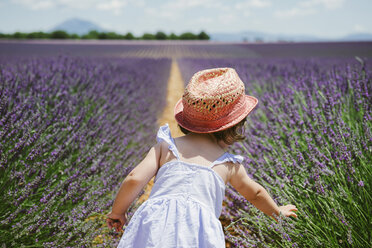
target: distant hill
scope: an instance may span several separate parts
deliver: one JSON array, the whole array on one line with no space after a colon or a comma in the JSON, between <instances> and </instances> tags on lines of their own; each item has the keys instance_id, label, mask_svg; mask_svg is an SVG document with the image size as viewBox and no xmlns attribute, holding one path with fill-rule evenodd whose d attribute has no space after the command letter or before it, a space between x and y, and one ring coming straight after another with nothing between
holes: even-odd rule
<instances>
[{"instance_id":1,"label":"distant hill","mask_svg":"<svg viewBox=\"0 0 372 248\"><path fill-rule=\"evenodd\" d=\"M209 34L212 41L216 41L231 42L240 42L244 41L251 42L276 42L280 41L295 42L310 42L333 41L372 41L372 34L363 33L355 34L351 34L343 37L337 38L327 38L308 35L295 35L275 34L253 31L242 31L244 32L228 33L215 33Z\"/></svg>"},{"instance_id":2,"label":"distant hill","mask_svg":"<svg viewBox=\"0 0 372 248\"><path fill-rule=\"evenodd\" d=\"M74 18L65 21L57 25L48 31L48 32L52 32L56 30L63 30L71 34L76 33L74 34L82 35L87 33L92 30L95 30L101 32L107 32L107 31L96 24L92 22L89 21L76 18Z\"/></svg>"},{"instance_id":3,"label":"distant hill","mask_svg":"<svg viewBox=\"0 0 372 248\"><path fill-rule=\"evenodd\" d=\"M346 36L342 38L342 40L347 41L372 41L372 34L364 33L357 33L355 34L351 34Z\"/></svg>"}]
</instances>

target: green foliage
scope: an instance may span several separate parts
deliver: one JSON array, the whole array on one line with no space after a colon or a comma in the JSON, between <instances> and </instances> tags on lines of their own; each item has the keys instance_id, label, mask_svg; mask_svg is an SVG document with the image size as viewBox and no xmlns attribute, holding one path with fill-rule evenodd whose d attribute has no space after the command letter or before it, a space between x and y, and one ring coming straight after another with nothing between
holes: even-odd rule
<instances>
[{"instance_id":1,"label":"green foliage","mask_svg":"<svg viewBox=\"0 0 372 248\"><path fill-rule=\"evenodd\" d=\"M120 34L118 34L114 32L108 32L107 34L106 32L107 38L108 39L125 39L125 36Z\"/></svg>"},{"instance_id":2,"label":"green foliage","mask_svg":"<svg viewBox=\"0 0 372 248\"><path fill-rule=\"evenodd\" d=\"M57 31L53 31L50 35L50 38L53 39L68 39L70 37L68 33L62 30L55 30Z\"/></svg>"},{"instance_id":3,"label":"green foliage","mask_svg":"<svg viewBox=\"0 0 372 248\"><path fill-rule=\"evenodd\" d=\"M134 35L130 32L129 32L123 37L128 40L132 40L135 39Z\"/></svg>"},{"instance_id":4,"label":"green foliage","mask_svg":"<svg viewBox=\"0 0 372 248\"><path fill-rule=\"evenodd\" d=\"M81 38L84 39L98 39L98 37L99 33L97 31L93 30L90 31L86 34L84 36L83 34Z\"/></svg>"},{"instance_id":5,"label":"green foliage","mask_svg":"<svg viewBox=\"0 0 372 248\"><path fill-rule=\"evenodd\" d=\"M71 34L70 37L70 39L79 39L80 38L78 34Z\"/></svg>"},{"instance_id":6,"label":"green foliage","mask_svg":"<svg viewBox=\"0 0 372 248\"><path fill-rule=\"evenodd\" d=\"M210 36L203 31L198 34L198 39L203 40L209 40L210 38Z\"/></svg>"},{"instance_id":7,"label":"green foliage","mask_svg":"<svg viewBox=\"0 0 372 248\"><path fill-rule=\"evenodd\" d=\"M148 33L144 33L142 36L136 37L130 32L126 33L125 35L112 32L99 32L95 30L92 30L87 33L82 35L74 34L70 34L65 31L61 30L57 30L50 33L46 33L41 31L28 33L16 32L12 34L8 34L0 33L0 39L63 39L99 39L122 40L133 40L137 39L150 40L209 40L210 36L203 31L198 34L194 34L190 32L183 33L179 36L173 33L173 32L168 35L160 30L154 34Z\"/></svg>"},{"instance_id":8,"label":"green foliage","mask_svg":"<svg viewBox=\"0 0 372 248\"><path fill-rule=\"evenodd\" d=\"M177 34L171 33L168 38L168 39L172 40L176 40L180 38L176 35Z\"/></svg>"},{"instance_id":9,"label":"green foliage","mask_svg":"<svg viewBox=\"0 0 372 248\"><path fill-rule=\"evenodd\" d=\"M179 39L184 40L196 40L197 38L198 37L194 34L190 32L185 32L187 33L182 33L179 37Z\"/></svg>"},{"instance_id":10,"label":"green foliage","mask_svg":"<svg viewBox=\"0 0 372 248\"><path fill-rule=\"evenodd\" d=\"M29 39L46 39L50 38L50 34L42 32L33 32L26 34L26 38Z\"/></svg>"},{"instance_id":11,"label":"green foliage","mask_svg":"<svg viewBox=\"0 0 372 248\"><path fill-rule=\"evenodd\" d=\"M14 38L19 39L25 39L26 37L26 33L16 32L15 32L13 36Z\"/></svg>"},{"instance_id":12,"label":"green foliage","mask_svg":"<svg viewBox=\"0 0 372 248\"><path fill-rule=\"evenodd\" d=\"M0 39L3 38L9 38L9 35L7 34L0 33Z\"/></svg>"},{"instance_id":13,"label":"green foliage","mask_svg":"<svg viewBox=\"0 0 372 248\"><path fill-rule=\"evenodd\" d=\"M165 40L167 37L167 35L163 32L160 31L155 34L155 38L158 40Z\"/></svg>"},{"instance_id":14,"label":"green foliage","mask_svg":"<svg viewBox=\"0 0 372 248\"><path fill-rule=\"evenodd\" d=\"M144 33L142 37L143 40L154 40L155 39L155 35L148 33Z\"/></svg>"}]
</instances>

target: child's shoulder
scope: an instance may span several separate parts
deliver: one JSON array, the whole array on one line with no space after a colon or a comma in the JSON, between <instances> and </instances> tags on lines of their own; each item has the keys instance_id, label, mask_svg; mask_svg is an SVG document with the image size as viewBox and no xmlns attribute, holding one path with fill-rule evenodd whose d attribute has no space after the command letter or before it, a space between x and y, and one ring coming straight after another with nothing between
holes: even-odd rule
<instances>
[{"instance_id":1,"label":"child's shoulder","mask_svg":"<svg viewBox=\"0 0 372 248\"><path fill-rule=\"evenodd\" d=\"M159 157L159 164L160 166L173 159L175 156L171 151L169 148L170 144L165 141L161 141L154 145L158 147L160 156Z\"/></svg>"}]
</instances>

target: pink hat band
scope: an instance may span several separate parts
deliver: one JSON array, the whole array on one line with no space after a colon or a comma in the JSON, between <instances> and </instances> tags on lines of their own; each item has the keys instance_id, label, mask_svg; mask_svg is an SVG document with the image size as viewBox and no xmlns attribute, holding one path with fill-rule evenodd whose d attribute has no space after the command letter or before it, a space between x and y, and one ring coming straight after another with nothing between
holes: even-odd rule
<instances>
[{"instance_id":1,"label":"pink hat band","mask_svg":"<svg viewBox=\"0 0 372 248\"><path fill-rule=\"evenodd\" d=\"M206 133L220 131L228 128L236 124L246 117L259 102L254 96L245 95L245 88L243 83L236 72L233 68L215 68L201 71L194 74L186 88L184 94L175 107L175 117L180 126L193 132Z\"/></svg>"}]
</instances>

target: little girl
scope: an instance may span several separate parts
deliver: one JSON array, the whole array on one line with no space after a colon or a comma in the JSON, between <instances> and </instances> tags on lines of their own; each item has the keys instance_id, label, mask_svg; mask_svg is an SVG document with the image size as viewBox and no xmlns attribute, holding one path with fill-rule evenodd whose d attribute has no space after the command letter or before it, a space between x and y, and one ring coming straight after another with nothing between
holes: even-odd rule
<instances>
[{"instance_id":1,"label":"little girl","mask_svg":"<svg viewBox=\"0 0 372 248\"><path fill-rule=\"evenodd\" d=\"M294 212L298 210L294 205L278 206L263 187L249 178L242 164L243 157L226 152L228 146L243 138L242 129L247 116L256 106L258 101L254 96L245 95L244 85L235 70L231 68L217 68L200 71L194 74L186 88L182 97L175 106L175 118L181 130L187 135L173 139L168 124L160 127L157 136L158 143L151 148L144 160L135 167L124 180L114 202L112 210L107 216L107 224L110 229L114 226L119 232L127 221L126 211L152 177L156 176L152 190L148 200L141 205L134 214L125 230L118 247L128 248L157 247L167 248L180 247L186 248L207 247L225 248L225 243L223 229L219 219L225 192L226 184L230 183L239 193L265 214L274 218L280 214L297 217Z\"/></svg>"}]
</instances>

